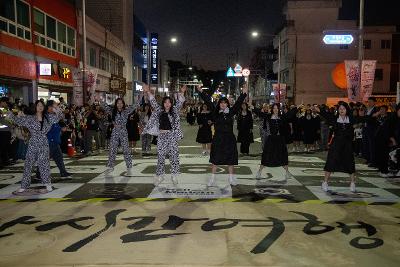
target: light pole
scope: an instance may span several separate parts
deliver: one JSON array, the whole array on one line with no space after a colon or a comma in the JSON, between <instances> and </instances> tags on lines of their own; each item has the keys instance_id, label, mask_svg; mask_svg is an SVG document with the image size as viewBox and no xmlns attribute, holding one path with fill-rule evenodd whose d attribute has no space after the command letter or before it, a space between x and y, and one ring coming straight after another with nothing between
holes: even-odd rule
<instances>
[{"instance_id":1,"label":"light pole","mask_svg":"<svg viewBox=\"0 0 400 267\"><path fill-rule=\"evenodd\" d=\"M358 51L359 71L359 90L358 95L361 96L361 83L362 67L362 63L364 55L363 44L364 34L363 36L364 17L364 0L360 0L360 4L359 21L359 47Z\"/></svg>"},{"instance_id":2,"label":"light pole","mask_svg":"<svg viewBox=\"0 0 400 267\"><path fill-rule=\"evenodd\" d=\"M251 34L251 35L253 38L257 38L262 35L262 36L269 37L278 37L278 71L277 69L278 75L277 79L278 87L279 96L278 94L279 103L281 101L280 96L280 79L281 61L281 38L280 34L276 35L270 34L261 34L257 31L253 31ZM267 57L266 55L265 62L265 69L267 64ZM265 80L267 80L267 73L265 73L266 77L265 76ZM266 48L268 48L268 44L266 44ZM364 0L360 0L362 1ZM268 97L269 99L269 96Z\"/></svg>"}]
</instances>

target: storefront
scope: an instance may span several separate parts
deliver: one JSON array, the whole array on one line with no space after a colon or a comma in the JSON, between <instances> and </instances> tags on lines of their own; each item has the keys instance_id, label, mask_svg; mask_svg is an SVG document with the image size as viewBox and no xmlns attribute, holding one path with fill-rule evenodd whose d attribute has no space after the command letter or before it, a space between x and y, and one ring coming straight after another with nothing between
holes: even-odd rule
<instances>
[{"instance_id":1,"label":"storefront","mask_svg":"<svg viewBox=\"0 0 400 267\"><path fill-rule=\"evenodd\" d=\"M51 100L57 100L62 96L67 103L71 103L73 91L72 73L72 69L68 66L63 65L59 64L46 63L40 62L42 63L38 63L39 76L38 83L38 92L37 97L38 99Z\"/></svg>"},{"instance_id":2,"label":"storefront","mask_svg":"<svg viewBox=\"0 0 400 267\"><path fill-rule=\"evenodd\" d=\"M32 80L27 80L10 77L0 76L0 97L8 97L12 103L15 103L18 98L20 103L28 105L29 103L34 101L33 92L33 85Z\"/></svg>"}]
</instances>

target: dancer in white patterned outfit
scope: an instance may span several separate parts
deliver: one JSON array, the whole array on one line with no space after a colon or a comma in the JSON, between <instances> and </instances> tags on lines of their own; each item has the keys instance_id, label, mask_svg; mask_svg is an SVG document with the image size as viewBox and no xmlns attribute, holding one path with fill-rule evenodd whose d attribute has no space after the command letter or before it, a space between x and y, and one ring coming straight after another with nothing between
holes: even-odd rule
<instances>
[{"instance_id":1,"label":"dancer in white patterned outfit","mask_svg":"<svg viewBox=\"0 0 400 267\"><path fill-rule=\"evenodd\" d=\"M50 114L47 113L46 107L43 101L39 100L35 102L35 115L24 115L20 111L17 117L13 113L9 113L9 119L19 126L27 127L31 135L28 144L27 152L24 167L24 172L21 184L21 188L12 193L18 195L23 195L25 190L29 189L31 182L31 177L32 167L37 163L41 175L42 183L46 186L46 190L40 190L40 193L47 193L52 191L53 189L51 185L50 170L49 147L47 136L47 134L50 130L53 124L58 123L63 117L62 111L57 108L52 109L56 113Z\"/></svg>"},{"instance_id":2,"label":"dancer in white patterned outfit","mask_svg":"<svg viewBox=\"0 0 400 267\"><path fill-rule=\"evenodd\" d=\"M139 102L134 106L126 106L124 100L121 98L116 99L114 107L112 108L108 106L104 103L101 104L107 114L110 114L112 118L112 122L114 126L111 135L109 147L109 159L107 165L108 169L104 172L108 176L114 169L114 165L119 144L120 144L123 150L127 171L126 176L133 176L132 167L132 157L129 145L127 128L126 126L129 116L137 107Z\"/></svg>"},{"instance_id":3,"label":"dancer in white patterned outfit","mask_svg":"<svg viewBox=\"0 0 400 267\"><path fill-rule=\"evenodd\" d=\"M151 104L154 110L144 131L145 134L158 135L157 148L158 156L158 160L155 180L154 183L156 187L164 180L165 172L165 159L168 154L171 166L171 179L174 185L178 184L177 176L179 175L180 169L178 141L184 137L180 126L180 119L179 112L185 100L184 94L187 88L186 85L182 87L180 92L177 97L175 105L173 105L173 100L169 97L165 97L164 96L161 107L157 102L153 95L150 91L148 86L144 86L144 93L147 93Z\"/></svg>"}]
</instances>

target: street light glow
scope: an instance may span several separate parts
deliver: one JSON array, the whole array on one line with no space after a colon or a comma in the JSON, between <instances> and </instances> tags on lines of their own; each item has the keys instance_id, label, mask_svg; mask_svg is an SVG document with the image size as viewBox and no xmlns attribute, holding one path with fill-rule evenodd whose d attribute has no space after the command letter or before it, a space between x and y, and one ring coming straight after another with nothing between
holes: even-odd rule
<instances>
[{"instance_id":1,"label":"street light glow","mask_svg":"<svg viewBox=\"0 0 400 267\"><path fill-rule=\"evenodd\" d=\"M191 71L193 68L191 67L187 68Z\"/></svg>"},{"instance_id":2,"label":"street light glow","mask_svg":"<svg viewBox=\"0 0 400 267\"><path fill-rule=\"evenodd\" d=\"M260 34L256 31L254 31L251 33L252 37L258 37L259 35Z\"/></svg>"},{"instance_id":3,"label":"street light glow","mask_svg":"<svg viewBox=\"0 0 400 267\"><path fill-rule=\"evenodd\" d=\"M177 38L176 37L172 37L170 41L172 42L170 43L176 43L177 42Z\"/></svg>"}]
</instances>

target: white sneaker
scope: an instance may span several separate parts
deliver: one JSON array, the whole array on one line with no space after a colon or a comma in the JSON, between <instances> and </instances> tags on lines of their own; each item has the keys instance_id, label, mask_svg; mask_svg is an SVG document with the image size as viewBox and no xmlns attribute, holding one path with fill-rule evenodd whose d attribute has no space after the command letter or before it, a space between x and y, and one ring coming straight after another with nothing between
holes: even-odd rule
<instances>
[{"instance_id":1,"label":"white sneaker","mask_svg":"<svg viewBox=\"0 0 400 267\"><path fill-rule=\"evenodd\" d=\"M178 180L176 175L171 175L171 180L174 185L177 185L178 184Z\"/></svg>"},{"instance_id":2,"label":"white sneaker","mask_svg":"<svg viewBox=\"0 0 400 267\"><path fill-rule=\"evenodd\" d=\"M228 180L230 185L235 186L237 185L237 182L235 178L233 177L235 176L229 176L229 179Z\"/></svg>"},{"instance_id":3,"label":"white sneaker","mask_svg":"<svg viewBox=\"0 0 400 267\"><path fill-rule=\"evenodd\" d=\"M201 154L202 156L206 156L207 155L207 151L203 151Z\"/></svg>"},{"instance_id":4,"label":"white sneaker","mask_svg":"<svg viewBox=\"0 0 400 267\"><path fill-rule=\"evenodd\" d=\"M154 179L154 184L155 186L159 186L163 181L164 180L164 176L155 176Z\"/></svg>"},{"instance_id":5,"label":"white sneaker","mask_svg":"<svg viewBox=\"0 0 400 267\"><path fill-rule=\"evenodd\" d=\"M208 182L207 186L210 187L215 186L215 175L213 174L212 173L211 177Z\"/></svg>"},{"instance_id":6,"label":"white sneaker","mask_svg":"<svg viewBox=\"0 0 400 267\"><path fill-rule=\"evenodd\" d=\"M256 175L257 180L258 179L262 178L261 175L261 171L258 171Z\"/></svg>"},{"instance_id":7,"label":"white sneaker","mask_svg":"<svg viewBox=\"0 0 400 267\"><path fill-rule=\"evenodd\" d=\"M328 185L328 183L324 181L321 186L323 191L326 192L330 191L329 190Z\"/></svg>"},{"instance_id":8,"label":"white sneaker","mask_svg":"<svg viewBox=\"0 0 400 267\"><path fill-rule=\"evenodd\" d=\"M356 192L356 187L354 182L351 182L350 187L350 191L354 193Z\"/></svg>"},{"instance_id":9,"label":"white sneaker","mask_svg":"<svg viewBox=\"0 0 400 267\"><path fill-rule=\"evenodd\" d=\"M128 168L126 174L126 176L133 176L133 173L132 168Z\"/></svg>"},{"instance_id":10,"label":"white sneaker","mask_svg":"<svg viewBox=\"0 0 400 267\"><path fill-rule=\"evenodd\" d=\"M107 168L105 172L103 173L107 176L109 176L114 170L114 168Z\"/></svg>"}]
</instances>

